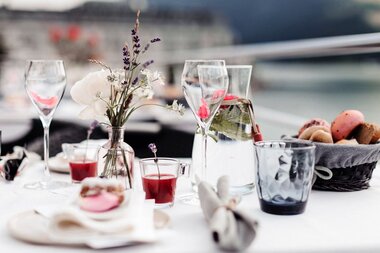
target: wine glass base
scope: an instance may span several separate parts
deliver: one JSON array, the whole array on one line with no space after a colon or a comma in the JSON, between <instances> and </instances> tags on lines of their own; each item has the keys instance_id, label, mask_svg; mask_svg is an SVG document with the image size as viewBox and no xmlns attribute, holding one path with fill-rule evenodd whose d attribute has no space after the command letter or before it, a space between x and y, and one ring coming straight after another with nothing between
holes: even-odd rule
<instances>
[{"instance_id":1,"label":"wine glass base","mask_svg":"<svg viewBox=\"0 0 380 253\"><path fill-rule=\"evenodd\" d=\"M190 193L179 197L178 200L182 203L187 205L196 206L200 206L200 201L198 195L198 193Z\"/></svg>"},{"instance_id":2,"label":"wine glass base","mask_svg":"<svg viewBox=\"0 0 380 253\"><path fill-rule=\"evenodd\" d=\"M70 183L61 181L49 181L47 182L36 182L28 183L24 185L24 188L34 190L53 190L68 187L71 185Z\"/></svg>"}]
</instances>

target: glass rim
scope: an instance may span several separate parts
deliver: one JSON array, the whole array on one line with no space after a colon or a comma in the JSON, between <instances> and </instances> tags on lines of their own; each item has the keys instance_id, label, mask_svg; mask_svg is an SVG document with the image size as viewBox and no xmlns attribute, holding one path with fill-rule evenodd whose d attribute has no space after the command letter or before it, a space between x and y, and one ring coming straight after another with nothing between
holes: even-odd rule
<instances>
[{"instance_id":1,"label":"glass rim","mask_svg":"<svg viewBox=\"0 0 380 253\"><path fill-rule=\"evenodd\" d=\"M215 59L209 59L203 60L205 59L201 60L203 59L192 59L188 60L185 60L185 64L187 62L207 62L220 61L225 63L225 60Z\"/></svg>"},{"instance_id":2,"label":"glass rim","mask_svg":"<svg viewBox=\"0 0 380 253\"><path fill-rule=\"evenodd\" d=\"M63 64L64 60L60 59L27 59L24 61L29 62L62 62Z\"/></svg>"},{"instance_id":3,"label":"glass rim","mask_svg":"<svg viewBox=\"0 0 380 253\"><path fill-rule=\"evenodd\" d=\"M197 68L205 69L206 68L224 68L222 69L226 68L226 66L216 65L210 65L204 64L206 65L201 64L203 65L197 65Z\"/></svg>"},{"instance_id":4,"label":"glass rim","mask_svg":"<svg viewBox=\"0 0 380 253\"><path fill-rule=\"evenodd\" d=\"M251 65L227 65L224 67L232 69L243 68L252 69L253 66Z\"/></svg>"},{"instance_id":5,"label":"glass rim","mask_svg":"<svg viewBox=\"0 0 380 253\"><path fill-rule=\"evenodd\" d=\"M293 143L302 144L305 146L299 147L284 147L286 148L285 149L298 150L313 150L317 147L316 146L313 142L304 140L305 141L286 140L269 140L267 141L263 141L255 142L254 145L255 147L263 149L264 149L283 150L284 148L280 147L272 147L262 146L259 144L270 143Z\"/></svg>"}]
</instances>

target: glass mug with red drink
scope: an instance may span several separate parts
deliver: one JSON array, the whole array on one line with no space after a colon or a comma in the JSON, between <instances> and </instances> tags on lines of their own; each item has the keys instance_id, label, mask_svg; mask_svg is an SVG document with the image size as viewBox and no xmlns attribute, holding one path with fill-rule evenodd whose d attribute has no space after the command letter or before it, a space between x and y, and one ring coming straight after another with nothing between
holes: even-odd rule
<instances>
[{"instance_id":1,"label":"glass mug with red drink","mask_svg":"<svg viewBox=\"0 0 380 253\"><path fill-rule=\"evenodd\" d=\"M63 149L66 157L69 163L70 168L70 172L71 178L73 183L80 183L84 179L88 177L97 177L97 162L99 146L86 144L83 144L63 144Z\"/></svg>"},{"instance_id":2,"label":"glass mug with red drink","mask_svg":"<svg viewBox=\"0 0 380 253\"><path fill-rule=\"evenodd\" d=\"M183 163L176 159L170 158L166 158L158 157L156 158L149 158L143 159L139 161L140 165L143 189L146 194L146 199L154 199L156 206L161 207L173 206L174 202L177 180L178 177L189 174L189 164Z\"/></svg>"}]
</instances>

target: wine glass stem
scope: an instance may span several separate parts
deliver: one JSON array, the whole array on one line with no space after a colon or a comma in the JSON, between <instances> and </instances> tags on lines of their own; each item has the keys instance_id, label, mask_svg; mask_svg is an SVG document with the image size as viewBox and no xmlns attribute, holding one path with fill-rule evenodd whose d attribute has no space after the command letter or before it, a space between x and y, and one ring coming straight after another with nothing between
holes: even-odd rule
<instances>
[{"instance_id":1,"label":"wine glass stem","mask_svg":"<svg viewBox=\"0 0 380 253\"><path fill-rule=\"evenodd\" d=\"M49 125L45 126L44 127L44 172L43 183L47 183L50 179L50 174L48 165L49 155Z\"/></svg>"},{"instance_id":2,"label":"wine glass stem","mask_svg":"<svg viewBox=\"0 0 380 253\"><path fill-rule=\"evenodd\" d=\"M207 181L207 145L207 134L206 129L202 127L201 129L202 129L202 164L200 176L201 176L201 180Z\"/></svg>"}]
</instances>

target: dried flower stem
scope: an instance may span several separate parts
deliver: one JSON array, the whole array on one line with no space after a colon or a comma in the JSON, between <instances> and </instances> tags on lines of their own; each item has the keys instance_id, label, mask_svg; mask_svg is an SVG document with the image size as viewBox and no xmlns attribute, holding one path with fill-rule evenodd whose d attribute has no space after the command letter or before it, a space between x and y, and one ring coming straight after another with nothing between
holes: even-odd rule
<instances>
[{"instance_id":1,"label":"dried flower stem","mask_svg":"<svg viewBox=\"0 0 380 253\"><path fill-rule=\"evenodd\" d=\"M103 62L95 59L89 59L89 62L97 64L109 70L112 75L112 69L107 65Z\"/></svg>"},{"instance_id":2,"label":"dried flower stem","mask_svg":"<svg viewBox=\"0 0 380 253\"><path fill-rule=\"evenodd\" d=\"M158 181L160 181L161 177L161 175L158 163L157 152L157 148L155 144L153 143L149 144L148 146L151 150L154 155L155 159L154 157L154 162L156 166L158 174ZM160 183L158 183L157 196L159 196L160 190Z\"/></svg>"}]
</instances>

